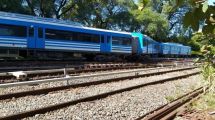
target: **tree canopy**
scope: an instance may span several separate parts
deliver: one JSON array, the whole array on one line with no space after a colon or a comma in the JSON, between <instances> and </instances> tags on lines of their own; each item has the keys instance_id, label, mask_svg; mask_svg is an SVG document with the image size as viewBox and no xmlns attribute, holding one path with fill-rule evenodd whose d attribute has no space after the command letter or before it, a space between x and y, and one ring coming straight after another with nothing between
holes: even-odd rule
<instances>
[{"instance_id":1,"label":"tree canopy","mask_svg":"<svg viewBox=\"0 0 215 120\"><path fill-rule=\"evenodd\" d=\"M214 34L214 28L215 20L214 16L215 10L215 5L208 5L208 0L0 0L0 11L12 12L17 13L27 14L36 16L53 18L60 19L65 19L73 21L78 22L86 26L121 31L137 32L141 32L150 36L158 41L167 41L178 42L188 44L191 37L193 32L201 31L205 34Z\"/></svg>"}]
</instances>

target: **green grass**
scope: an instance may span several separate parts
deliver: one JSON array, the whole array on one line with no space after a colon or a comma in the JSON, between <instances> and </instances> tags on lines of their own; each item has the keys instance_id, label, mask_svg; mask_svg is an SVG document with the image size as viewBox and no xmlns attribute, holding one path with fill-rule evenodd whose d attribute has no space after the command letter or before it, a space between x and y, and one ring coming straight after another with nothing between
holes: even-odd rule
<instances>
[{"instance_id":1,"label":"green grass","mask_svg":"<svg viewBox=\"0 0 215 120\"><path fill-rule=\"evenodd\" d=\"M211 93L207 93L207 94L203 96L198 100L192 103L192 108L196 109L197 110L204 110L215 109L215 94Z\"/></svg>"},{"instance_id":2,"label":"green grass","mask_svg":"<svg viewBox=\"0 0 215 120\"><path fill-rule=\"evenodd\" d=\"M174 96L166 96L165 99L169 102L170 102L176 99L176 97Z\"/></svg>"},{"instance_id":3,"label":"green grass","mask_svg":"<svg viewBox=\"0 0 215 120\"><path fill-rule=\"evenodd\" d=\"M193 55L198 55L196 56L200 55L201 56L202 55L201 52L197 51L191 51L192 56Z\"/></svg>"},{"instance_id":4,"label":"green grass","mask_svg":"<svg viewBox=\"0 0 215 120\"><path fill-rule=\"evenodd\" d=\"M180 86L178 85L176 85L176 90L174 94L175 95L166 96L165 99L169 102L173 101L182 95L182 93L180 91Z\"/></svg>"}]
</instances>

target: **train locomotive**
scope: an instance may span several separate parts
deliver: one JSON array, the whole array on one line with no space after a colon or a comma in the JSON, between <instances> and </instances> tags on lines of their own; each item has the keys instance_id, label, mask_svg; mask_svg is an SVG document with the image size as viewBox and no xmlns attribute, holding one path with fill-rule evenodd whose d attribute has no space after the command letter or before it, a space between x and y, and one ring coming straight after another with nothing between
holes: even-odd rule
<instances>
[{"instance_id":1,"label":"train locomotive","mask_svg":"<svg viewBox=\"0 0 215 120\"><path fill-rule=\"evenodd\" d=\"M55 59L61 58L63 59L71 57L79 56L83 56L89 59L93 59L101 61L105 59L113 60L117 58L130 58L135 55L136 56L141 56L148 55L152 57L165 56L189 56L191 53L191 47L176 43L160 43L145 35L140 33L128 32L123 32L108 30L86 27L76 23L68 21L49 18L44 18L26 15L3 12L0 12L0 57L3 58L18 57L20 56L24 58L30 57L34 57L38 59L50 58Z\"/></svg>"}]
</instances>

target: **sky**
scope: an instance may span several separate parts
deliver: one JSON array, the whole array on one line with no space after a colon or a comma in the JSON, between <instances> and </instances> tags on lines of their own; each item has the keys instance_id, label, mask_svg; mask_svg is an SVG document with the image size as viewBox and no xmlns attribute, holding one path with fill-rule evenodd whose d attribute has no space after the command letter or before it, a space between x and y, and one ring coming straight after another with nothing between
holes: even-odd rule
<instances>
[{"instance_id":1,"label":"sky","mask_svg":"<svg viewBox=\"0 0 215 120\"><path fill-rule=\"evenodd\" d=\"M213 5L213 2L215 2L215 0L208 0L209 5ZM138 0L134 0L136 4L138 1Z\"/></svg>"},{"instance_id":2,"label":"sky","mask_svg":"<svg viewBox=\"0 0 215 120\"><path fill-rule=\"evenodd\" d=\"M215 0L208 0L209 4L209 5L213 5L213 2L215 2Z\"/></svg>"}]
</instances>

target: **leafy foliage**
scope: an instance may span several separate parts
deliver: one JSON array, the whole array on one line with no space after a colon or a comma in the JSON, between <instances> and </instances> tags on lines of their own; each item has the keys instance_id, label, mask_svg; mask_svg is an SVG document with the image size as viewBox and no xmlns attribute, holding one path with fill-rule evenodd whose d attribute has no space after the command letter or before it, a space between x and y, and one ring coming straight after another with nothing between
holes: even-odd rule
<instances>
[{"instance_id":1,"label":"leafy foliage","mask_svg":"<svg viewBox=\"0 0 215 120\"><path fill-rule=\"evenodd\" d=\"M211 45L205 45L201 48L201 52L204 54L201 54L205 57L201 60L203 61L202 70L202 74L204 78L204 81L205 79L208 86L209 84L209 88L210 92L215 92L215 67L214 60L215 56L214 53L215 55L215 50L213 46Z\"/></svg>"},{"instance_id":2,"label":"leafy foliage","mask_svg":"<svg viewBox=\"0 0 215 120\"><path fill-rule=\"evenodd\" d=\"M135 22L136 20L137 24L135 31L141 31L141 32L150 36L154 38L159 41L165 41L163 40L167 39L168 29L168 22L165 16L154 11L149 7L148 7L141 10L136 10L132 11L132 13L135 17Z\"/></svg>"},{"instance_id":3,"label":"leafy foliage","mask_svg":"<svg viewBox=\"0 0 215 120\"><path fill-rule=\"evenodd\" d=\"M201 43L201 39L203 36L203 34L201 33L197 33L199 34L195 34L191 39L189 42L189 44L191 47L193 51L200 51L202 44Z\"/></svg>"},{"instance_id":4,"label":"leafy foliage","mask_svg":"<svg viewBox=\"0 0 215 120\"><path fill-rule=\"evenodd\" d=\"M201 54L203 57L200 59L203 64L202 65L202 74L206 83L206 84L210 86L210 92L215 92L215 60L214 62L215 58L215 41L214 43L215 38L215 34L209 34L205 35L201 33L198 37L198 41L201 41L201 46L202 46L200 50Z\"/></svg>"},{"instance_id":5,"label":"leafy foliage","mask_svg":"<svg viewBox=\"0 0 215 120\"><path fill-rule=\"evenodd\" d=\"M24 1L25 0L0 0L0 10L2 11L9 12L20 13L27 14L28 12L25 7L25 6L22 5Z\"/></svg>"},{"instance_id":6,"label":"leafy foliage","mask_svg":"<svg viewBox=\"0 0 215 120\"><path fill-rule=\"evenodd\" d=\"M33 15L44 17L54 17L58 19L60 19L62 16L64 14L70 10L72 10L73 6L70 6L70 8L65 10L63 10L65 7L67 3L69 3L70 0L24 0L26 3L28 7L26 8L29 9L30 13Z\"/></svg>"},{"instance_id":7,"label":"leafy foliage","mask_svg":"<svg viewBox=\"0 0 215 120\"><path fill-rule=\"evenodd\" d=\"M186 14L184 20L184 26L187 27L191 26L194 31L198 31L200 28L201 30L200 25L199 27L201 21L204 21L202 25L203 25L203 33L214 33L215 29L215 21L214 17L215 9L215 5L208 5L208 0L201 1L199 0L190 0L189 2L192 9L187 13ZM185 0L183 1L186 2Z\"/></svg>"},{"instance_id":8,"label":"leafy foliage","mask_svg":"<svg viewBox=\"0 0 215 120\"><path fill-rule=\"evenodd\" d=\"M99 0L88 0L84 1L81 1L77 2L77 5L75 10L73 11L69 11L64 17L68 19L74 20L86 25L86 26L90 26L98 28L113 29L117 27L124 27L120 29L125 29L126 26L122 26L130 21L127 19L131 17L129 13L129 10L136 6L135 5L133 1L134 0L109 0L105 1ZM71 3L66 6L70 6L72 3L72 2Z\"/></svg>"},{"instance_id":9,"label":"leafy foliage","mask_svg":"<svg viewBox=\"0 0 215 120\"><path fill-rule=\"evenodd\" d=\"M189 12L187 12L184 18L184 26L187 27L191 27L194 31L198 31L201 33L197 33L192 39L192 45L196 45L196 48L202 45L200 51L203 57L201 60L203 62L202 67L202 74L207 83L210 87L210 91L215 92L215 61L214 63L215 55L215 41L214 43L215 37L215 19L214 15L215 11L215 5L213 6L208 5L208 0L182 0L184 3L189 3L190 7L191 8ZM180 4L178 4L175 6L180 6Z\"/></svg>"},{"instance_id":10,"label":"leafy foliage","mask_svg":"<svg viewBox=\"0 0 215 120\"><path fill-rule=\"evenodd\" d=\"M108 29L116 30L129 31L139 31L144 33L152 37L161 41L167 40L168 30L168 21L166 18L165 14L161 13L163 8L160 0L139 0L138 4L135 4L134 0L74 0L13 0L13 2L10 0L1 0L0 3L1 6L0 9L2 11L14 12L28 14L36 16L47 17L53 17L59 19L69 19L81 23L86 26Z\"/></svg>"},{"instance_id":11,"label":"leafy foliage","mask_svg":"<svg viewBox=\"0 0 215 120\"><path fill-rule=\"evenodd\" d=\"M129 31L131 32L136 31L141 32L148 35L152 37L158 41L167 41L178 42L186 44L191 36L191 30L198 31L201 26L200 21L205 21L205 25L202 29L203 33L215 33L214 26L215 20L211 13L215 13L214 6L208 6L207 2L201 3L202 0L137 0L137 4L135 4L134 0L68 0L0 0L0 10L3 11L21 13L44 17L51 17L59 19L69 19L83 24L86 26L108 29L116 30ZM182 19L186 10L190 10L186 14L182 23ZM182 29L182 24L184 25L185 29ZM192 39L189 43L192 44ZM187 33L185 32L190 31Z\"/></svg>"}]
</instances>

